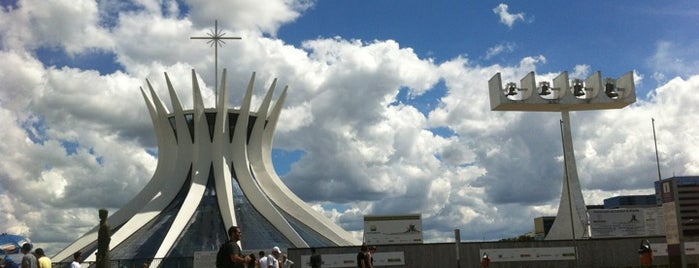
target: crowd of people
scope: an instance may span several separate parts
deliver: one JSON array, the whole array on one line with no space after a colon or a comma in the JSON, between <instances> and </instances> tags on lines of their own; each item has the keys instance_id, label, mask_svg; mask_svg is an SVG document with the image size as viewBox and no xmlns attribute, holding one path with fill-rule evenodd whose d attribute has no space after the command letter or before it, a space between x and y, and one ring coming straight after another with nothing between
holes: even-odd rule
<instances>
[{"instance_id":1,"label":"crowd of people","mask_svg":"<svg viewBox=\"0 0 699 268\"><path fill-rule=\"evenodd\" d=\"M229 239L221 248L224 258L219 260L217 255L216 268L294 268L294 262L276 246L273 247L270 254L266 254L265 251L259 251L257 256L252 253L248 255L243 254L241 249L237 243L241 239L242 232L239 227L235 226L228 229L228 233ZM17 261L8 256L0 259L0 268L52 268L52 261L45 254L43 248L37 248L32 251L32 245L26 242L20 250L23 255L21 260ZM373 268L373 259L372 254L376 251L376 247L363 244L360 251L357 256L358 268ZM310 266L313 268L320 268L322 264L322 258L313 247L311 250ZM79 268L82 261L82 253L79 251L73 254L74 259L70 267L73 268ZM148 267L146 263L143 267Z\"/></svg>"},{"instance_id":2,"label":"crowd of people","mask_svg":"<svg viewBox=\"0 0 699 268\"><path fill-rule=\"evenodd\" d=\"M43 248L37 248L32 251L33 246L28 243L22 244L21 250L22 256L21 260L15 260L9 256L5 256L4 258L0 259L0 268L52 268L52 262L50 258L45 255ZM74 260L71 264L70 268L80 268L81 254L79 251L74 254Z\"/></svg>"},{"instance_id":3,"label":"crowd of people","mask_svg":"<svg viewBox=\"0 0 699 268\"><path fill-rule=\"evenodd\" d=\"M241 249L237 243L241 239L242 232L240 228L236 226L228 228L228 234L229 238L227 242L223 244L220 250L224 256L220 261L218 255L216 266L219 268L293 268L294 262L289 259L286 254L282 253L279 247L275 246L272 249L270 254L266 254L265 251L259 251L257 256L253 253L246 255L242 253Z\"/></svg>"},{"instance_id":4,"label":"crowd of people","mask_svg":"<svg viewBox=\"0 0 699 268\"><path fill-rule=\"evenodd\" d=\"M259 251L257 256L254 254L245 255L237 243L241 239L242 231L238 226L233 226L228 229L228 234L229 238L227 242L223 244L219 252L221 257L217 256L216 268L293 268L294 262L288 259L286 254L283 254L280 249L276 246L272 248L271 254L267 255L265 251ZM374 260L373 256L377 250L376 246L370 246L363 242L360 250L356 258L358 268L374 268ZM321 255L316 252L315 248L311 248L311 255L309 263L312 268L321 268L323 262Z\"/></svg>"}]
</instances>

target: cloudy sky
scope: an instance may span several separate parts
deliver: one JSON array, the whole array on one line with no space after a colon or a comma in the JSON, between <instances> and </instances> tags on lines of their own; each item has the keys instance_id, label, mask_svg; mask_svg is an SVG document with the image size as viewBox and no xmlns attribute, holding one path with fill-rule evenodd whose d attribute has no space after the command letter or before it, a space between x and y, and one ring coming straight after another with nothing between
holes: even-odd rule
<instances>
[{"instance_id":1,"label":"cloudy sky","mask_svg":"<svg viewBox=\"0 0 699 268\"><path fill-rule=\"evenodd\" d=\"M643 1L549 1L533 4L528 1L368 1L256 0L218 1L186 0L174 1L2 0L0 22L0 232L22 234L54 253L98 223L97 208L116 210L138 192L150 178L158 161L155 134L139 90L148 78L162 97L167 95L163 73L167 71L183 102L191 108L191 69L195 69L205 85L205 103L213 107L214 53L205 41L189 39L212 31L215 18L226 36L240 36L219 49L219 67L228 69L229 103L238 106L252 71L258 75L254 101L257 105L274 77L290 88L274 141L274 163L283 180L296 194L361 238L363 215L421 213L427 242L453 241L453 229L461 228L462 240L496 240L532 231L534 217L556 215L563 173L558 113L491 112L486 81L499 71L507 81L518 80L531 70L548 80L564 70L582 79L599 70L604 77L619 77L628 71L635 71L638 101L622 110L571 112L572 130L579 175L587 204L602 204L603 199L619 195L653 193L652 183L658 179L651 118L655 119L662 176L699 175L699 93L699 3L692 1L663 2Z\"/></svg>"}]
</instances>

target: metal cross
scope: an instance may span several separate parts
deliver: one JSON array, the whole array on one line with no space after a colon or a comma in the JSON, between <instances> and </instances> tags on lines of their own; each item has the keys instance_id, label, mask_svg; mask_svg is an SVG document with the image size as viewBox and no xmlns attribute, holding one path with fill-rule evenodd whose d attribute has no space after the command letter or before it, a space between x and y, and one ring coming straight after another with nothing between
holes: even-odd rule
<instances>
[{"instance_id":1,"label":"metal cross","mask_svg":"<svg viewBox=\"0 0 699 268\"><path fill-rule=\"evenodd\" d=\"M213 31L207 33L208 37L190 37L190 39L208 39L207 44L209 44L215 48L215 85L214 92L215 92L216 104L218 101L217 97L218 87L218 46L222 47L225 43L224 39L243 39L240 37L224 37L225 33L218 29L217 24L217 20L215 20L215 27Z\"/></svg>"}]
</instances>

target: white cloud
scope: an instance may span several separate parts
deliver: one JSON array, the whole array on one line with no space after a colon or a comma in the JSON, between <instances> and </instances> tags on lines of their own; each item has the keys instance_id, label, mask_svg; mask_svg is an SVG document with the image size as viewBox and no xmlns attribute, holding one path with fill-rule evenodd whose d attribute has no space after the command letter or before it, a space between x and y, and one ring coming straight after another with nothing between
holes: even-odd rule
<instances>
[{"instance_id":1,"label":"white cloud","mask_svg":"<svg viewBox=\"0 0 699 268\"><path fill-rule=\"evenodd\" d=\"M517 20L519 20L524 21L525 17L525 13L510 13L508 10L509 6L507 4L501 3L499 5L495 7L492 11L499 16L500 20L501 23L507 25L511 29L514 24Z\"/></svg>"},{"instance_id":2,"label":"white cloud","mask_svg":"<svg viewBox=\"0 0 699 268\"><path fill-rule=\"evenodd\" d=\"M112 39L107 30L100 27L98 23L98 10L96 1L49 1L51 2L28 0L30 1L22 1L21 8L4 13L1 20L4 25L0 31L2 34L3 42L9 49L35 49L40 47L61 48L71 55L84 52L86 48L103 48L112 46Z\"/></svg>"},{"instance_id":3,"label":"white cloud","mask_svg":"<svg viewBox=\"0 0 699 268\"><path fill-rule=\"evenodd\" d=\"M652 75L658 83L665 83L669 79L678 76L686 77L699 72L699 61L694 61L692 56L696 54L694 47L699 46L699 42L695 42L687 44L670 42L671 41L661 41L656 44L655 49L655 54L649 58L648 63L656 72Z\"/></svg>"},{"instance_id":4,"label":"white cloud","mask_svg":"<svg viewBox=\"0 0 699 268\"><path fill-rule=\"evenodd\" d=\"M190 9L190 15L195 24L210 27L213 20L212 18L226 18L219 20L220 26L235 29L243 29L248 30L253 29L274 36L281 25L291 22L300 16L302 12L312 7L314 1L310 0L276 0L266 1L261 5L259 1L253 0L227 1L213 3L203 0L187 0L187 3L195 8Z\"/></svg>"},{"instance_id":5,"label":"white cloud","mask_svg":"<svg viewBox=\"0 0 699 268\"><path fill-rule=\"evenodd\" d=\"M504 44L499 44L493 47L488 48L486 52L486 54L485 59L489 59L500 54L505 53L513 52L516 46L514 43L502 43Z\"/></svg>"},{"instance_id":6,"label":"white cloud","mask_svg":"<svg viewBox=\"0 0 699 268\"><path fill-rule=\"evenodd\" d=\"M590 74L590 66L586 64L582 64L580 65L576 65L573 70L570 74L570 77L573 78L586 79Z\"/></svg>"}]
</instances>

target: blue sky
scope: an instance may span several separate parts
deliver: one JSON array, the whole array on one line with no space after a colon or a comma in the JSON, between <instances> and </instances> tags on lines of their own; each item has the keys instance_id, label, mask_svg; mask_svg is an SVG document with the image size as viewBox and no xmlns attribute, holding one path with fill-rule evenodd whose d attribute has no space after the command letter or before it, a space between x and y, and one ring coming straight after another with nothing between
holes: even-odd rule
<instances>
[{"instance_id":1,"label":"blue sky","mask_svg":"<svg viewBox=\"0 0 699 268\"><path fill-rule=\"evenodd\" d=\"M641 3L637 1L596 1L592 2L558 1L520 2L506 3L505 12L514 17L511 25L505 25L493 10L502 2L494 1L401 1L399 5L394 1L320 1L295 22L280 28L278 37L291 44L299 45L305 40L321 37L330 38L337 36L367 41L392 39L398 41L402 47L411 48L419 55L441 61L465 54L473 63L481 65L496 64L517 64L521 58L534 55L545 55L547 59L546 65L541 67L541 71L554 71L570 69L580 62L609 73L620 75L631 69L647 70L652 63L643 55L653 55L660 42L669 41L680 49L696 43L697 28L689 26L697 22L696 3L690 2L665 3L661 5L649 2ZM505 48L501 54L489 56L488 51L501 45Z\"/></svg>"},{"instance_id":2,"label":"blue sky","mask_svg":"<svg viewBox=\"0 0 699 268\"><path fill-rule=\"evenodd\" d=\"M696 175L699 171L696 91L699 81L699 5L693 1L664 2L642 1L369 1L221 1L188 1L1 1L0 28L0 117L3 121L0 172L1 231L25 235L54 252L94 226L94 211L101 207L116 210L138 192L151 177L157 162L157 142L138 89L149 79L160 96L166 96L163 73L168 72L184 103L191 103L190 69L196 70L204 85L204 99L213 106L213 51L204 41L188 39L212 31L214 18L227 36L243 36L219 49L219 67L228 69L231 105L238 105L250 74L256 71L258 87L252 102L257 106L272 78L290 87L274 142L275 167L291 190L349 231L360 236L362 215L422 213L427 242L453 241L453 229L462 228L462 241L513 237L532 230L534 216L556 215L562 174L558 113L490 112L486 81L499 71L505 80L518 80L531 70L541 79L551 79L563 70L583 79L599 69L605 77L618 77L629 71L635 71L638 101L622 110L571 113L573 137L583 194L588 204L601 204L603 199L622 194L650 194L657 175L650 120L655 117L663 175Z\"/></svg>"}]
</instances>

